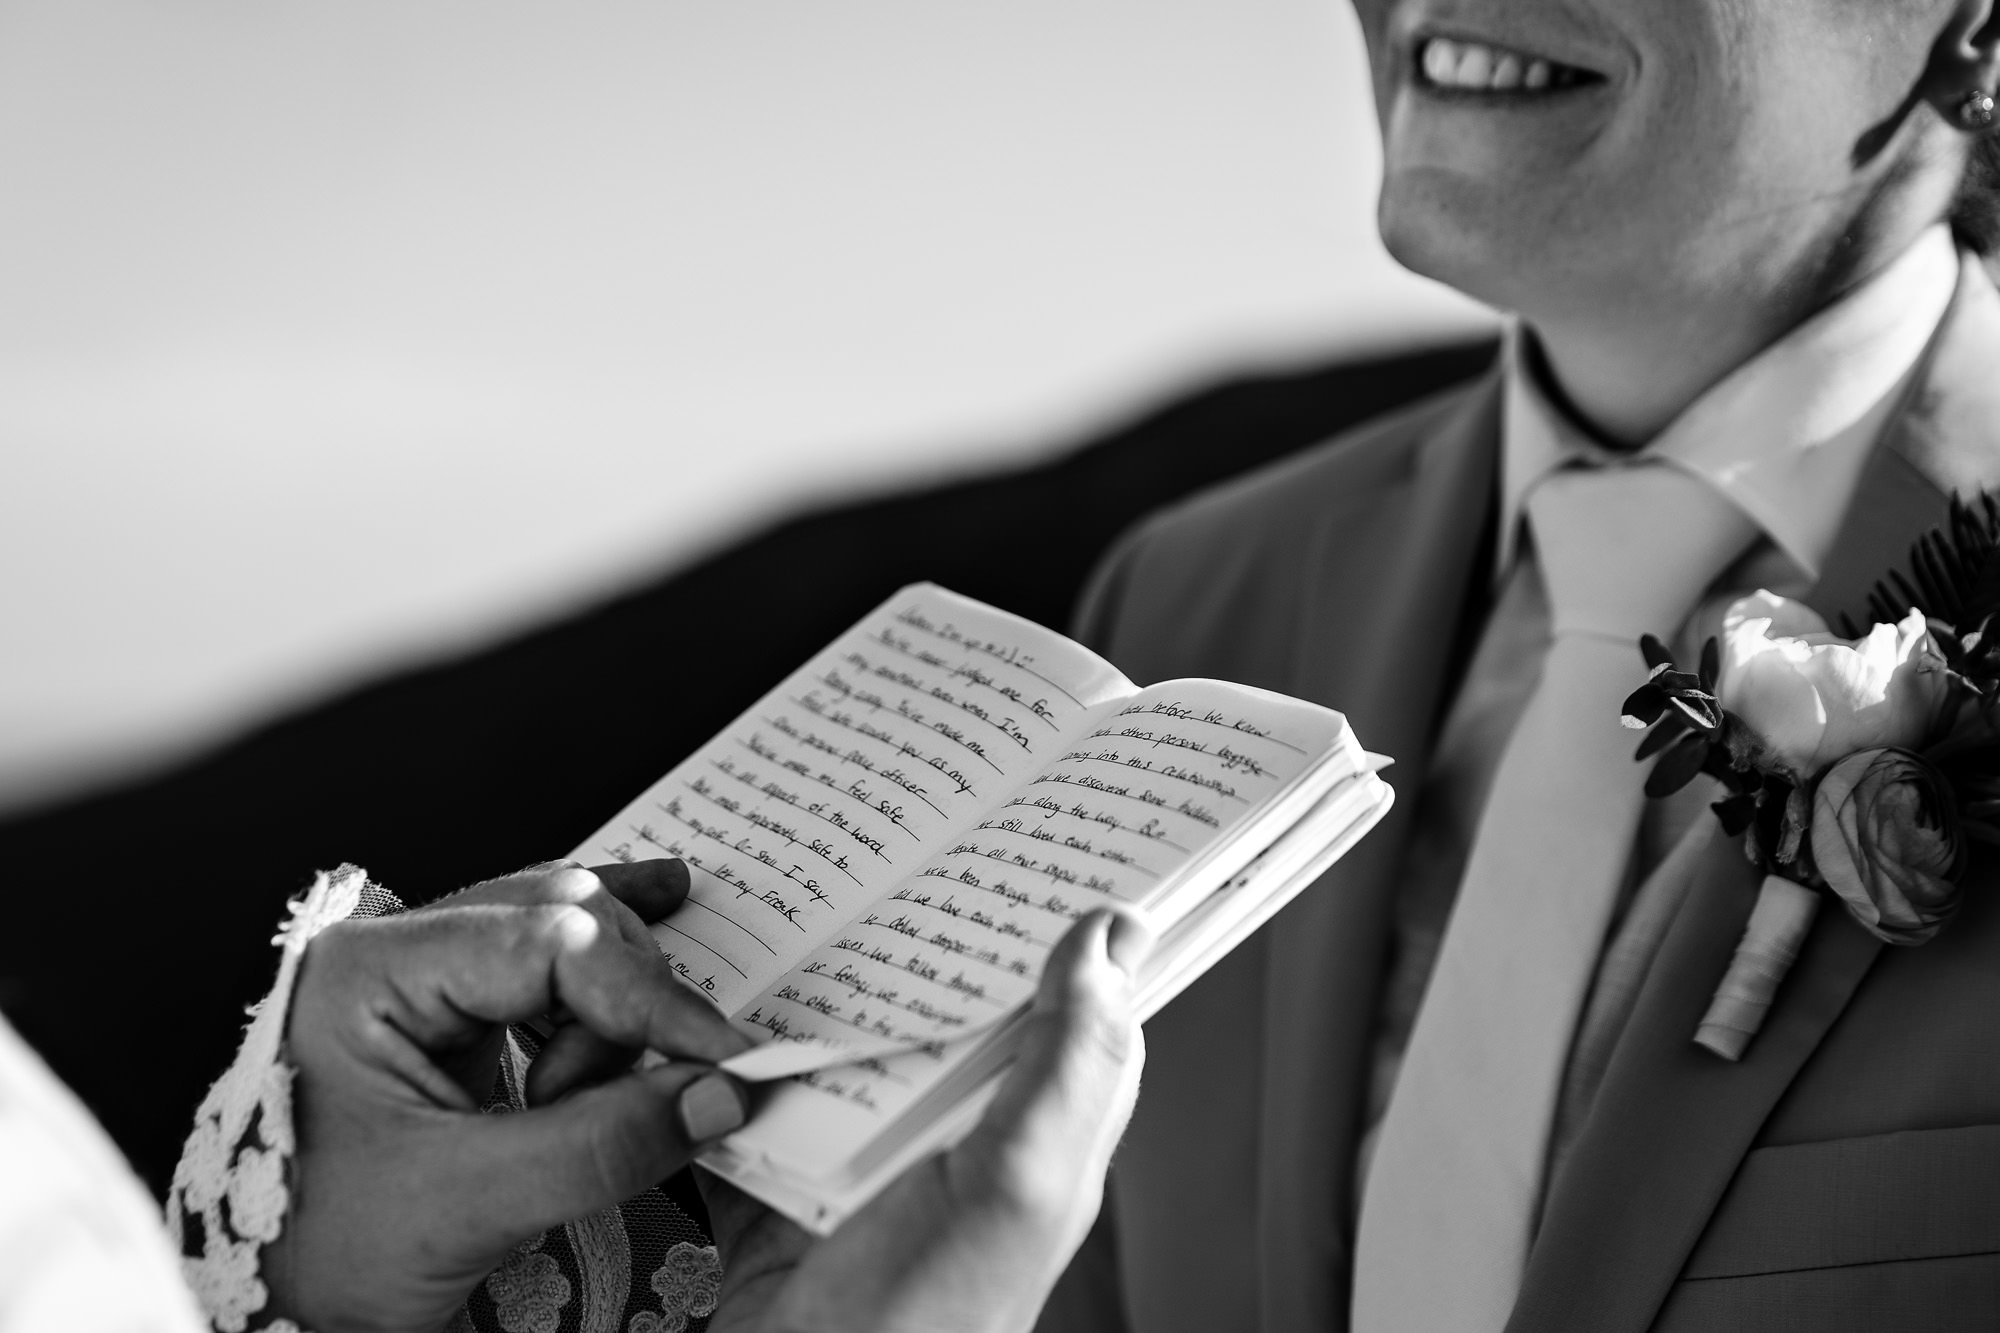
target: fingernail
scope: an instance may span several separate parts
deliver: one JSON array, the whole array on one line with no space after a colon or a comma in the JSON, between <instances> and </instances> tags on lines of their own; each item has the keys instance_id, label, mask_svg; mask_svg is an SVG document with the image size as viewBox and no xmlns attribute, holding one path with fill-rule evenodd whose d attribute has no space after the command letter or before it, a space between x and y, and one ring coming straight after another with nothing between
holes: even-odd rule
<instances>
[{"instance_id":1,"label":"fingernail","mask_svg":"<svg viewBox=\"0 0 2000 1333\"><path fill-rule=\"evenodd\" d=\"M1140 969L1155 944L1154 934L1147 924L1135 916L1121 912L1113 915L1107 934L1107 953L1111 961L1131 980L1136 981Z\"/></svg>"},{"instance_id":2,"label":"fingernail","mask_svg":"<svg viewBox=\"0 0 2000 1333\"><path fill-rule=\"evenodd\" d=\"M738 1128L744 1121L746 1114L745 1099L733 1080L723 1073L717 1072L703 1077L683 1090L678 1100L679 1111L685 1132L692 1143L702 1143L722 1136Z\"/></svg>"}]
</instances>

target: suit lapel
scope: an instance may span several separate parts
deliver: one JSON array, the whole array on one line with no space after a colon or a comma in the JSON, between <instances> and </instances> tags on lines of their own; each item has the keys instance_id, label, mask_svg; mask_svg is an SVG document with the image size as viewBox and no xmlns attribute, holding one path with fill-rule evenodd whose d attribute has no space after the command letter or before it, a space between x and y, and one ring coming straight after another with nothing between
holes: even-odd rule
<instances>
[{"instance_id":1,"label":"suit lapel","mask_svg":"<svg viewBox=\"0 0 2000 1333\"><path fill-rule=\"evenodd\" d=\"M1393 901L1394 882L1462 620L1471 595L1494 495L1499 392L1497 375L1431 436L1415 457L1408 513L1394 547L1375 554L1388 577L1358 618L1332 624L1327 584L1353 582L1356 573L1331 553L1346 548L1328 532L1302 580L1298 622L1307 629L1291 690L1342 709L1367 745L1399 759L1387 774L1400 798L1388 822L1287 910L1270 936L1266 985L1257 1250L1264 1330L1344 1330L1352 1243L1353 1159Z\"/></svg>"},{"instance_id":2,"label":"suit lapel","mask_svg":"<svg viewBox=\"0 0 2000 1333\"><path fill-rule=\"evenodd\" d=\"M1696 828L1657 873L1691 876L1688 897L1660 952L1613 1058L1587 1127L1552 1188L1509 1333L1587 1328L1607 1333L1638 1333L1647 1328L1765 1118L1838 1016L1882 946L1840 911L1824 910L1760 1033L1741 1062L1732 1065L1693 1045L1693 1034L1747 921L1760 879L1734 842L1707 822Z\"/></svg>"},{"instance_id":3,"label":"suit lapel","mask_svg":"<svg viewBox=\"0 0 2000 1333\"><path fill-rule=\"evenodd\" d=\"M1636 1333L1649 1327L1734 1174L1772 1110L1844 1009L1882 947L1838 908L1824 909L1745 1059L1734 1066L1693 1045L1692 1036L1747 921L1759 879L1736 845L1704 820L1656 873L1692 876L1686 903L1668 934L1614 1054L1589 1122L1550 1192L1509 1333L1540 1333L1573 1328ZM2000 420L1989 360L2000 343L2000 301L1984 274L1971 265L1904 404L1866 468L1810 603L1830 619L1866 621L1868 592L1878 578L1905 560L1911 544L1946 514L1946 486L1991 485L2000 475Z\"/></svg>"}]
</instances>

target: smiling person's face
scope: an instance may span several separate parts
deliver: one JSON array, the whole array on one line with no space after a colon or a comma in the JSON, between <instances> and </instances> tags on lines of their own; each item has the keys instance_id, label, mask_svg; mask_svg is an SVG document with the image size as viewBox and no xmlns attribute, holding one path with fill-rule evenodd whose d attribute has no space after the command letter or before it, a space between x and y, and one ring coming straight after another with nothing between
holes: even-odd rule
<instances>
[{"instance_id":1,"label":"smiling person's face","mask_svg":"<svg viewBox=\"0 0 2000 1333\"><path fill-rule=\"evenodd\" d=\"M1380 220L1387 245L1407 266L1537 321L1592 323L1638 317L1684 318L1681 308L1725 300L1812 299L1804 289L1830 281L1867 231L1941 216L1957 179L1955 135L1921 104L1904 116L1958 0L1354 0L1368 39L1386 154Z\"/></svg>"}]
</instances>

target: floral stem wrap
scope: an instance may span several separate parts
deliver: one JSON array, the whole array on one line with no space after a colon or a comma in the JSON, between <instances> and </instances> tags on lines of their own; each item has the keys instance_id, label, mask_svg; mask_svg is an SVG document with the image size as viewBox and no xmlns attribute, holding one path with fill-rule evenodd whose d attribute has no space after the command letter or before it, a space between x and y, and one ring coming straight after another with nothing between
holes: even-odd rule
<instances>
[{"instance_id":1,"label":"floral stem wrap","mask_svg":"<svg viewBox=\"0 0 2000 1333\"><path fill-rule=\"evenodd\" d=\"M1726 1060L1737 1062L1761 1027L1780 983L1793 965L1823 901L1820 894L1789 879L1769 874L1764 880L1744 934L1697 1030L1696 1043Z\"/></svg>"}]
</instances>

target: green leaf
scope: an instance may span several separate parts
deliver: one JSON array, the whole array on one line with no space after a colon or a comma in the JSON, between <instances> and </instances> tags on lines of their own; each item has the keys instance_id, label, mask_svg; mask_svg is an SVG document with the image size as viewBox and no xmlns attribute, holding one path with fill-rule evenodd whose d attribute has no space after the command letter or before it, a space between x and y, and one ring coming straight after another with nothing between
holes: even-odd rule
<instances>
[{"instance_id":1,"label":"green leaf","mask_svg":"<svg viewBox=\"0 0 2000 1333\"><path fill-rule=\"evenodd\" d=\"M1634 756L1635 760L1642 762L1663 750L1687 733L1689 729L1684 719L1678 714L1667 714L1645 737Z\"/></svg>"},{"instance_id":2,"label":"green leaf","mask_svg":"<svg viewBox=\"0 0 2000 1333\"><path fill-rule=\"evenodd\" d=\"M1899 621L1914 606L1931 619L1941 620L1964 632L1980 625L2000 611L2000 504L1992 493L1982 493L1972 503L1954 497L1945 524L1912 544L1906 562L1908 570L1890 570L1870 591L1869 612L1874 621Z\"/></svg>"},{"instance_id":3,"label":"green leaf","mask_svg":"<svg viewBox=\"0 0 2000 1333\"><path fill-rule=\"evenodd\" d=\"M1690 733L1666 751L1649 775L1645 787L1645 795L1654 798L1668 796L1679 790L1700 773L1709 749L1708 738L1698 733Z\"/></svg>"},{"instance_id":4,"label":"green leaf","mask_svg":"<svg viewBox=\"0 0 2000 1333\"><path fill-rule=\"evenodd\" d=\"M1706 732L1713 732L1720 729L1722 721L1721 711L1710 698L1702 697L1691 698L1677 694L1669 699L1669 704L1684 716L1690 725Z\"/></svg>"},{"instance_id":5,"label":"green leaf","mask_svg":"<svg viewBox=\"0 0 2000 1333\"><path fill-rule=\"evenodd\" d=\"M1665 692L1649 682L1635 690L1625 701L1621 708L1621 722L1628 727L1635 728L1649 726L1658 720L1667 707L1668 697Z\"/></svg>"}]
</instances>

